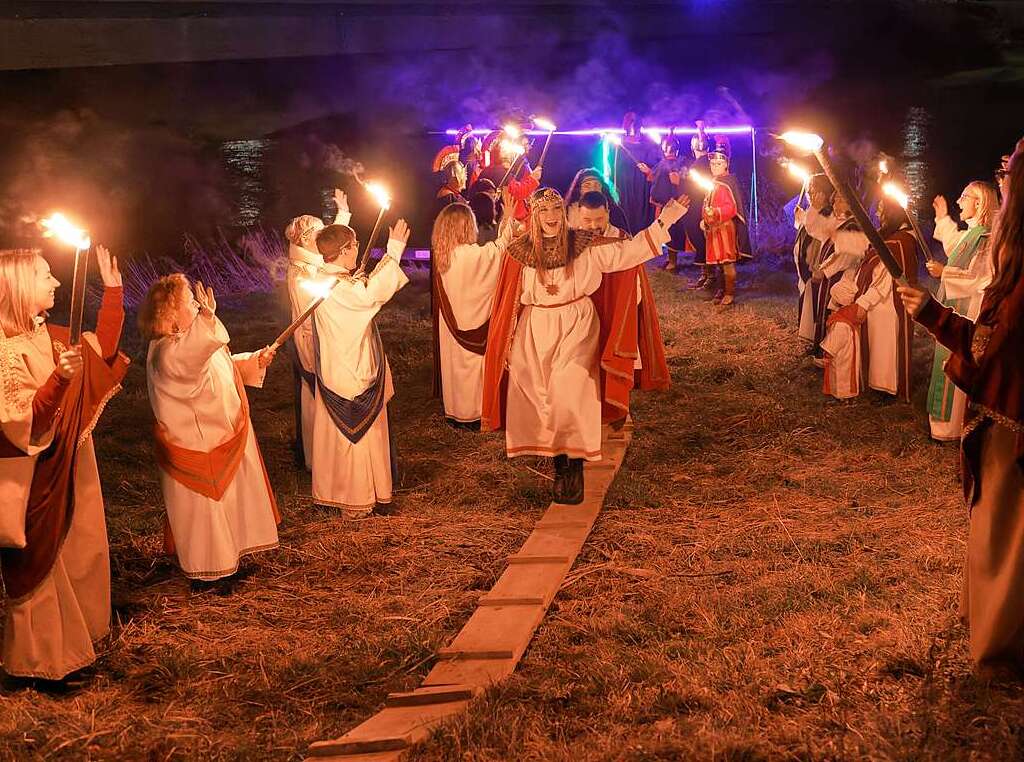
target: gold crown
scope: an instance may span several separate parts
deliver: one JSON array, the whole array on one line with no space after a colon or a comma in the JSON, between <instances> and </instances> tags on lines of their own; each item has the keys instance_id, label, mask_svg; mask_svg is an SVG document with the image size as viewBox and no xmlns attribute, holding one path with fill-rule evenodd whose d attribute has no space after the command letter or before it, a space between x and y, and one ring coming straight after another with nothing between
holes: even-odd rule
<instances>
[{"instance_id":1,"label":"gold crown","mask_svg":"<svg viewBox=\"0 0 1024 762\"><path fill-rule=\"evenodd\" d=\"M564 203L563 197L558 191L550 187L546 187L534 193L529 202L531 207L550 204L555 204L561 207Z\"/></svg>"}]
</instances>

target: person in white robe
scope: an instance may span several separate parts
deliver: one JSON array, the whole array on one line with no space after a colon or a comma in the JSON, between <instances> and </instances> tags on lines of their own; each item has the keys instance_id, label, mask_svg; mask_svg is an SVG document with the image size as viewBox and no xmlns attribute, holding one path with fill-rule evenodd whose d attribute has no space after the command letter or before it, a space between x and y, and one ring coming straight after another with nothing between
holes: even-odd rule
<instances>
[{"instance_id":1,"label":"person in white robe","mask_svg":"<svg viewBox=\"0 0 1024 762\"><path fill-rule=\"evenodd\" d=\"M831 253L824 257L812 271L812 281L824 282L822 289L830 281L834 281L828 293L826 310L829 315L853 302L857 294L857 275L867 249L867 239L860 231L842 229L849 226L850 214L844 199L837 194L833 201L832 215L822 215L822 196L817 193L807 211L796 210L797 224L802 224L807 234L822 244L831 242ZM815 358L814 363L819 367L828 367L829 387L837 398L844 399L855 396L860 378L859 362L855 363L856 347L841 334L852 333L852 327L843 323L826 329L825 337L834 330L832 362L827 363L821 358ZM821 346L824 352L824 337Z\"/></svg>"},{"instance_id":2,"label":"person in white robe","mask_svg":"<svg viewBox=\"0 0 1024 762\"><path fill-rule=\"evenodd\" d=\"M503 193L503 215L496 239L483 245L477 245L477 225L470 207L462 203L451 204L441 211L435 220L432 235L432 278L440 278L441 290L435 290L435 301L447 303L434 305L437 336L437 357L441 395L446 420L458 428L478 428L482 408L483 365L486 342L486 325L489 318L502 256L514 232L512 213L515 201L506 189ZM461 337L456 337L449 325L450 317ZM482 333L483 341L469 333ZM470 348L463 345L472 341L476 343Z\"/></svg>"},{"instance_id":3,"label":"person in white robe","mask_svg":"<svg viewBox=\"0 0 1024 762\"><path fill-rule=\"evenodd\" d=\"M876 255L867 256L870 245L866 236L858 231L839 232L835 233L836 255L863 258L854 278L843 277L831 291L838 308L831 318L822 346L826 356L824 391L839 400L858 396L865 382L868 387L910 401L910 345L913 334L913 326L895 300L892 275ZM886 197L879 205L880 232L892 254L900 264L907 280L915 284L917 277L917 243L910 233L905 211ZM866 331L866 341L861 342L861 334ZM842 304L849 297L849 304Z\"/></svg>"},{"instance_id":4,"label":"person in white robe","mask_svg":"<svg viewBox=\"0 0 1024 762\"><path fill-rule=\"evenodd\" d=\"M0 324L3 330L0 339L0 439L6 451L0 461L0 548L26 548L26 511L37 460L54 442L54 421L69 382L83 372L82 348L66 346L67 329L55 329L44 322L45 312L53 307L55 290L59 285L45 260L34 250L0 250ZM8 586L3 628L2 667L9 676L58 681L93 663L98 658L93 644L109 634L111 609L109 550L103 498L91 430L79 442L73 476L73 515L50 571L29 593L15 597ZM83 338L99 348L103 359L116 357L124 314L122 279L115 259L100 245L95 249L104 291L95 337L84 333Z\"/></svg>"},{"instance_id":5,"label":"person in white robe","mask_svg":"<svg viewBox=\"0 0 1024 762\"><path fill-rule=\"evenodd\" d=\"M236 574L243 556L278 547L276 503L254 433L242 384L260 388L274 353L269 347L257 352L231 354L228 347L230 336L217 315L213 291L196 282L194 293L185 275L177 274L158 279L151 287L139 315L140 330L150 340L147 355L147 381L149 397L156 420L160 474L169 531L168 544L186 578L206 583Z\"/></svg>"},{"instance_id":6,"label":"person in white robe","mask_svg":"<svg viewBox=\"0 0 1024 762\"><path fill-rule=\"evenodd\" d=\"M947 259L946 265L932 259L925 263L928 272L941 281L935 298L945 305L974 322L979 314L984 291L993 279L993 266L989 248L990 233L999 204L995 188L987 182L973 181L966 187L958 200L961 218L967 225L967 230L961 230L949 214L947 200L939 195L933 201L936 218L934 237L942 243ZM937 342L927 400L931 437L938 441L960 441L966 407L966 395L945 375L944 366L950 352Z\"/></svg>"},{"instance_id":7,"label":"person in white robe","mask_svg":"<svg viewBox=\"0 0 1024 762\"><path fill-rule=\"evenodd\" d=\"M302 280L316 277L324 266L323 258L316 249L315 237L325 226L321 218L310 215L302 215L290 221L284 232L288 245L288 264L286 283L291 309L291 319L295 320L308 307L311 297L301 286ZM312 433L314 410L315 386L313 367L312 324L307 319L293 335L293 350L296 355L296 383L299 399L299 418L297 425L296 439L300 441L302 460L308 472L312 467L313 438ZM339 189L334 190L334 199L338 210L334 224L348 225L351 217L346 194Z\"/></svg>"},{"instance_id":8,"label":"person in white robe","mask_svg":"<svg viewBox=\"0 0 1024 762\"><path fill-rule=\"evenodd\" d=\"M324 275L336 283L313 315L314 345L314 369L318 383L313 426L314 447L312 481L313 503L339 510L346 518L364 518L374 512L385 515L392 511L393 469L387 406L394 392L390 369L373 319L381 309L409 280L399 264L410 233L404 220L399 220L391 230L385 254L368 275L358 273L359 242L350 227L335 224L324 229L317 237L318 250L325 259Z\"/></svg>"},{"instance_id":9,"label":"person in white robe","mask_svg":"<svg viewBox=\"0 0 1024 762\"><path fill-rule=\"evenodd\" d=\"M684 215L688 206L674 199L664 206L658 220L635 238L610 241L587 231L569 230L563 199L553 188L536 190L531 200L528 233L513 241L506 253L521 271L518 279L510 284L514 306L498 293L502 309L515 308L519 319L492 314L492 331L488 338L489 363L499 362L504 346L494 345L496 331L511 330L512 336L507 358L508 386L504 419L507 456L537 455L556 458L555 500L575 504L583 499L583 462L601 460L601 403L599 391L599 323L590 296L601 285L603 273L627 270L661 254L661 246L670 239L668 228ZM485 429L497 428L498 411L489 414L489 387L497 386L486 370L484 417Z\"/></svg>"}]
</instances>

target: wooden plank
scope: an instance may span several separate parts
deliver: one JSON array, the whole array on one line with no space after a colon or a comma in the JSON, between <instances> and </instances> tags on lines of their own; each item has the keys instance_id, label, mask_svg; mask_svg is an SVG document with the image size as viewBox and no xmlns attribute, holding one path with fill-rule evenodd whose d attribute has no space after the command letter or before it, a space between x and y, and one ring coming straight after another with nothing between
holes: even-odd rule
<instances>
[{"instance_id":1,"label":"wooden plank","mask_svg":"<svg viewBox=\"0 0 1024 762\"><path fill-rule=\"evenodd\" d=\"M528 607L514 606L510 607L483 607L476 610L449 646L440 650L438 654L441 659L462 658L512 658L517 660L526 649L536 627L543 617L545 610L543 606Z\"/></svg>"},{"instance_id":2,"label":"wooden plank","mask_svg":"<svg viewBox=\"0 0 1024 762\"><path fill-rule=\"evenodd\" d=\"M507 563L511 565L544 564L548 564L555 563L565 565L569 564L570 558L568 555L525 555L515 554L507 558Z\"/></svg>"},{"instance_id":3,"label":"wooden plank","mask_svg":"<svg viewBox=\"0 0 1024 762\"><path fill-rule=\"evenodd\" d=\"M445 703L471 699L480 691L480 687L455 684L453 685L422 687L410 692L399 692L388 694L385 706L392 707L425 706L431 704Z\"/></svg>"},{"instance_id":4,"label":"wooden plank","mask_svg":"<svg viewBox=\"0 0 1024 762\"><path fill-rule=\"evenodd\" d=\"M435 727L449 717L465 710L468 700L421 706L387 707L338 739L311 743L308 753L315 757L374 753L404 750L414 743L424 740Z\"/></svg>"},{"instance_id":5,"label":"wooden plank","mask_svg":"<svg viewBox=\"0 0 1024 762\"><path fill-rule=\"evenodd\" d=\"M403 756L410 745L424 739L434 727L453 714L463 711L471 698L487 686L510 676L532 639L534 633L598 517L605 494L615 476L632 435L628 428L620 437L605 429L605 459L586 463L585 503L575 506L552 504L518 552L508 558L509 565L491 590L480 598L479 606L449 646L438 651L439 660L416 691L388 695L387 708L340 738L311 745L309 754L321 758L332 756L350 762L393 762Z\"/></svg>"},{"instance_id":6,"label":"wooden plank","mask_svg":"<svg viewBox=\"0 0 1024 762\"><path fill-rule=\"evenodd\" d=\"M577 554L585 541L587 534L587 530L563 528L548 531L544 530L535 530L527 539L516 555L521 556L565 556L571 558Z\"/></svg>"},{"instance_id":7,"label":"wooden plank","mask_svg":"<svg viewBox=\"0 0 1024 762\"><path fill-rule=\"evenodd\" d=\"M440 660L428 674L422 683L423 687L452 685L452 684L467 685L483 688L506 678L515 670L516 662L511 659L502 660L490 659L462 659Z\"/></svg>"},{"instance_id":8,"label":"wooden plank","mask_svg":"<svg viewBox=\"0 0 1024 762\"><path fill-rule=\"evenodd\" d=\"M523 597L501 597L490 594L481 597L478 601L478 606L545 606L549 603L543 596Z\"/></svg>"},{"instance_id":9,"label":"wooden plank","mask_svg":"<svg viewBox=\"0 0 1024 762\"><path fill-rule=\"evenodd\" d=\"M490 591L481 597L481 606L489 599L512 599L539 598L543 606L549 605L560 586L568 570L568 564L560 562L547 564L514 564L507 567Z\"/></svg>"}]
</instances>

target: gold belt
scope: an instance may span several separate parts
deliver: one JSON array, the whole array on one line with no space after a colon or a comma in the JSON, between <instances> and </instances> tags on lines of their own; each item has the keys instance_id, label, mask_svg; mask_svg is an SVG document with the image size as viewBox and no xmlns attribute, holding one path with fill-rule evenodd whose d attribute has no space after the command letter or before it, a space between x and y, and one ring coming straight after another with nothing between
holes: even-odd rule
<instances>
[{"instance_id":1,"label":"gold belt","mask_svg":"<svg viewBox=\"0 0 1024 762\"><path fill-rule=\"evenodd\" d=\"M525 305L527 306L545 309L552 309L559 308L570 305L585 299L590 298L585 294L570 301L557 304L535 304Z\"/></svg>"}]
</instances>

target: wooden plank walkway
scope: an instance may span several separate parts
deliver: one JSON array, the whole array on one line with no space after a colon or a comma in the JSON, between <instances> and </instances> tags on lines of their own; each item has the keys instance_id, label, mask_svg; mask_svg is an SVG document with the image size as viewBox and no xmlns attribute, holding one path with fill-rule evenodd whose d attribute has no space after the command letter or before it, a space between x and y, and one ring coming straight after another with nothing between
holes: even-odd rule
<instances>
[{"instance_id":1,"label":"wooden plank walkway","mask_svg":"<svg viewBox=\"0 0 1024 762\"><path fill-rule=\"evenodd\" d=\"M585 465L586 474L584 503L574 506L552 503L518 552L508 558L508 566L490 591L480 597L478 608L449 645L439 650L436 663L418 688L410 692L389 694L383 709L339 738L312 743L308 751L309 759L351 762L392 762L402 759L411 746L426 739L437 726L466 709L471 699L513 672L597 520L607 492L624 458L633 430L629 422L621 432L604 427L602 447L603 460Z\"/></svg>"}]
</instances>

